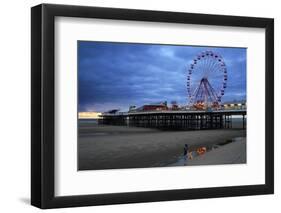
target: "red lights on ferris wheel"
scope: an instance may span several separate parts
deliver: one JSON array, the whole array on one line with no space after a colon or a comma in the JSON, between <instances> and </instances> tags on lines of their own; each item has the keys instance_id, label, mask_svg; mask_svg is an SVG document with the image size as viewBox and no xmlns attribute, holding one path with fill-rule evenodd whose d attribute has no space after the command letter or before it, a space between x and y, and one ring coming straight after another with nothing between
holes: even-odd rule
<instances>
[{"instance_id":1,"label":"red lights on ferris wheel","mask_svg":"<svg viewBox=\"0 0 281 213\"><path fill-rule=\"evenodd\" d=\"M213 107L217 108L220 106L221 100L227 86L227 69L224 60L221 55L212 51L203 51L195 57L189 67L187 75L187 89L189 100L189 104L197 108L204 108Z\"/></svg>"}]
</instances>

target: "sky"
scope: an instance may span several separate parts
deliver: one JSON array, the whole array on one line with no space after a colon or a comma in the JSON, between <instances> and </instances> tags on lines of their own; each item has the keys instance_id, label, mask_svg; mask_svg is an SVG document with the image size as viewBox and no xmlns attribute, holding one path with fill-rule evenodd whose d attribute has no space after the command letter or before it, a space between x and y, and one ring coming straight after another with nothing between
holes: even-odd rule
<instances>
[{"instance_id":1,"label":"sky","mask_svg":"<svg viewBox=\"0 0 281 213\"><path fill-rule=\"evenodd\" d=\"M188 69L194 58L203 51L209 50L221 55L225 62L227 68L228 78L224 96L222 98L222 102L226 102L236 100L246 100L246 48L215 47L167 45L124 43L108 42L78 41L78 98L79 102L78 107L79 112L86 111L104 112L113 109L119 109L122 111L128 111L129 107L133 105L139 107L146 104L168 101L166 102L176 101L181 105L187 105L188 101L187 84L187 79ZM220 87L221 77L215 76L213 82L217 82L214 88ZM192 77L197 78L201 78L194 73Z\"/></svg>"}]
</instances>

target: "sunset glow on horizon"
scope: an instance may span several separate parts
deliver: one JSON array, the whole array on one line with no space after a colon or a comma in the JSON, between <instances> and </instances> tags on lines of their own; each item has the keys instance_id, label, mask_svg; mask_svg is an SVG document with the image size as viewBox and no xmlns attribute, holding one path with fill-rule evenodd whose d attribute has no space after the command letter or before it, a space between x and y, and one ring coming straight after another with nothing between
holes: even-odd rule
<instances>
[{"instance_id":1,"label":"sunset glow on horizon","mask_svg":"<svg viewBox=\"0 0 281 213\"><path fill-rule=\"evenodd\" d=\"M78 114L78 118L81 119L98 119L101 117L98 117L102 114L99 112L79 112Z\"/></svg>"}]
</instances>

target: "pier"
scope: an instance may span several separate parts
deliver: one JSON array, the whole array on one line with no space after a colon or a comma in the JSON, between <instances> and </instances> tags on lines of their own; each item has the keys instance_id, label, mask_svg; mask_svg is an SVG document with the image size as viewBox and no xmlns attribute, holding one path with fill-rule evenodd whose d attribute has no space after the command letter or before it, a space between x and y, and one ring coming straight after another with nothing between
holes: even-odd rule
<instances>
[{"instance_id":1,"label":"pier","mask_svg":"<svg viewBox=\"0 0 281 213\"><path fill-rule=\"evenodd\" d=\"M233 120L233 116L240 116L242 120L242 128L245 129L246 127L246 112L245 108L240 110L228 110L206 111L175 111L171 110L159 111L145 111L139 112L117 113L103 113L100 117L99 124L110 125L117 125L130 126L150 128L155 128L171 130L190 130L213 129L217 129L232 128Z\"/></svg>"}]
</instances>

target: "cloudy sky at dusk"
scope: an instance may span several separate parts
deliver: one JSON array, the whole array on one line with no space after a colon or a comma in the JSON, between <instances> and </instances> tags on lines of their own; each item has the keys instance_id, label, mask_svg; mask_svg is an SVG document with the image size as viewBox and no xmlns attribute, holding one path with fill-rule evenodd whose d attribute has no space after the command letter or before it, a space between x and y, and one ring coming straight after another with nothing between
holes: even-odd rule
<instances>
[{"instance_id":1,"label":"cloudy sky at dusk","mask_svg":"<svg viewBox=\"0 0 281 213\"><path fill-rule=\"evenodd\" d=\"M97 111L102 112L117 108L121 109L121 111L127 111L130 105L141 106L145 104L154 103L165 101L169 102L176 101L183 106L188 103L186 82L188 67L198 53L209 50L220 54L223 58L227 67L228 77L227 86L225 94L222 98L222 102L246 99L246 48L220 48L206 47L186 46L164 45L138 44L101 42L78 41L78 77L79 83L78 87L79 91L79 111Z\"/></svg>"}]
</instances>

